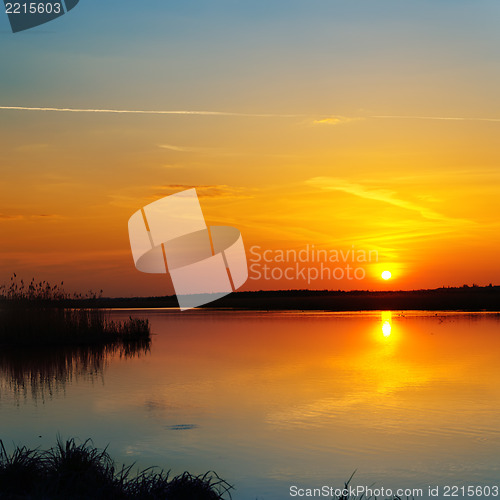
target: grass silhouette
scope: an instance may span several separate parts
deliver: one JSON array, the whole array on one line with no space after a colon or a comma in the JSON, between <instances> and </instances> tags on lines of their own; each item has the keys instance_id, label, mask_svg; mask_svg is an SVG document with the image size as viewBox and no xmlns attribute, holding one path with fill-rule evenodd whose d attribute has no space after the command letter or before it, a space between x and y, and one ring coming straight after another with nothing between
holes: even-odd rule
<instances>
[{"instance_id":1,"label":"grass silhouette","mask_svg":"<svg viewBox=\"0 0 500 500\"><path fill-rule=\"evenodd\" d=\"M134 464L118 467L107 451L95 448L90 439L78 445L73 438L66 441L58 440L56 446L46 451L32 450L24 446L18 447L9 455L0 439L0 498L10 500L18 499L27 500L78 500L82 499L109 500L231 500L232 486L212 471L196 476L186 472L170 478L170 471L166 472L157 468L150 468L133 473ZM363 495L357 496L347 495L334 496L329 500L378 500L373 497ZM355 471L344 485L346 491L354 477ZM400 497L392 496L389 500L404 500Z\"/></svg>"},{"instance_id":2,"label":"grass silhouette","mask_svg":"<svg viewBox=\"0 0 500 500\"><path fill-rule=\"evenodd\" d=\"M106 450L95 449L90 439L78 445L73 438L64 442L59 439L56 446L47 451L33 450L24 447L18 447L9 455L0 439L0 498L5 499L39 500L46 499L57 500L61 499L126 500L130 499L145 500L231 500L231 486L214 472L208 472L203 475L195 476L187 472L171 478L169 472L151 468L132 474L133 465L118 467Z\"/></svg>"}]
</instances>

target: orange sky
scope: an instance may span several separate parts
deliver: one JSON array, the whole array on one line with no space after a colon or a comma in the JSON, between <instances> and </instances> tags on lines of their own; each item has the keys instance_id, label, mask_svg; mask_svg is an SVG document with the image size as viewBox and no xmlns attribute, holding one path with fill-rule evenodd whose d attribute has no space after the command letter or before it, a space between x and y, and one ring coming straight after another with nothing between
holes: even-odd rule
<instances>
[{"instance_id":1,"label":"orange sky","mask_svg":"<svg viewBox=\"0 0 500 500\"><path fill-rule=\"evenodd\" d=\"M142 275L133 266L126 225L131 214L149 202L188 187L197 187L207 222L239 227L246 248L298 250L313 246L318 249L377 251L378 262L364 263L364 280L249 280L243 289L311 288L316 289L407 289L469 284L500 284L499 163L498 72L497 53L491 50L498 33L489 20L496 4L486 1L484 8L471 14L466 6L451 12L436 7L434 22L424 26L411 18L425 19L432 9L427 3L416 13L399 8L389 20L366 11L351 32L330 11L328 19L338 30L331 31L319 11L301 15L295 5L280 22L244 18L231 11L225 40L235 40L233 53L214 28L202 27L198 37L181 46L182 32L167 36L155 25L132 47L122 32L100 30L89 46L83 32L93 20L84 9L54 31L24 39L5 32L2 39L11 55L4 58L5 77L2 81L2 106L137 110L212 110L222 114L151 114L0 110L1 171L0 184L0 283L7 280L13 271L27 278L65 281L69 290L103 289L105 295L161 295L173 292L166 276ZM63 30L76 29L74 47L60 48ZM379 276L385 268L391 271L394 279L384 282ZM194 23L195 13L178 22ZM343 6L343 22L353 13ZM250 37L259 27L259 41ZM303 45L295 43L299 32Z\"/></svg>"},{"instance_id":2,"label":"orange sky","mask_svg":"<svg viewBox=\"0 0 500 500\"><path fill-rule=\"evenodd\" d=\"M315 123L314 118L156 117L131 118L9 111L21 125L12 131L3 154L11 165L1 181L3 206L0 223L3 281L14 271L23 276L65 281L76 289L104 289L107 294L161 294L167 281L164 277L140 275L133 266L128 243L127 222L132 213L149 202L191 186L197 187L207 223L237 226L241 230L247 251L253 247L251 256L269 249L293 250L313 249L371 251L377 251L378 262L361 264L366 273L365 280L312 280L310 288L382 289L393 287L400 289L500 282L500 269L496 258L500 244L498 183L500 172L494 168L499 155L494 147L498 125L494 123L432 121L365 118L341 123ZM256 280L253 272L245 289L304 288L302 280ZM20 129L28 124L36 130L37 142L27 142ZM393 280L385 283L378 276L385 268L393 272Z\"/></svg>"}]
</instances>

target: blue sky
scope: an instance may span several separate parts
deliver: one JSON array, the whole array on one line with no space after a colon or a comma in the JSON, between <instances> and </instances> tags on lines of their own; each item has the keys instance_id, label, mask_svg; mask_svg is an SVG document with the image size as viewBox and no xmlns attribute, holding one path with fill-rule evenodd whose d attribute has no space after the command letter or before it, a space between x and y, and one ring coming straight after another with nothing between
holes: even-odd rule
<instances>
[{"instance_id":1,"label":"blue sky","mask_svg":"<svg viewBox=\"0 0 500 500\"><path fill-rule=\"evenodd\" d=\"M459 0L414 2L397 0L334 1L196 1L170 2L151 0L146 2L82 0L76 9L60 19L26 32L14 35L9 32L6 15L0 19L2 104L149 108L174 106L285 112L346 112L363 108L400 113L405 101L416 100L420 107L426 107L413 87L420 85L425 95L431 86L440 97L428 106L457 107L452 81L461 87L460 98L465 113L474 111L477 100L492 99L497 90L487 84L498 76L500 4L494 0L477 2ZM463 97L462 86L477 87L478 79L483 80L481 95ZM393 87L389 102L381 87ZM358 86L358 99L353 100L351 90Z\"/></svg>"}]
</instances>

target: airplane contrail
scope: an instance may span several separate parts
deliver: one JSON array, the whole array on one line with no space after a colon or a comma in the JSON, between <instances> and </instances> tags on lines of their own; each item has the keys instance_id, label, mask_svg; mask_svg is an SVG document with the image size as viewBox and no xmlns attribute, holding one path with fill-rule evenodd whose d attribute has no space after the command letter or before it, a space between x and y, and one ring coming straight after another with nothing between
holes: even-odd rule
<instances>
[{"instance_id":1,"label":"airplane contrail","mask_svg":"<svg viewBox=\"0 0 500 500\"><path fill-rule=\"evenodd\" d=\"M29 111L54 112L88 113L127 114L162 115L187 115L210 116L244 117L283 118L296 118L310 116L303 114L284 114L262 113L252 113L232 112L201 110L141 110L107 109L75 108L41 107L9 106L0 106L0 110ZM415 116L411 115L373 115L365 118L374 119L406 119L429 120L454 121L471 121L500 122L500 118L464 117ZM344 117L344 121L353 121L348 119ZM329 115L320 115L328 118Z\"/></svg>"},{"instance_id":2,"label":"airplane contrail","mask_svg":"<svg viewBox=\"0 0 500 500\"><path fill-rule=\"evenodd\" d=\"M500 122L500 118L492 118L470 117L449 117L427 116L422 116L400 115L376 115L369 118L384 119L407 119L430 120L455 121L475 121L496 122Z\"/></svg>"},{"instance_id":3,"label":"airplane contrail","mask_svg":"<svg viewBox=\"0 0 500 500\"><path fill-rule=\"evenodd\" d=\"M305 116L294 114L277 114L226 112L197 110L134 110L112 109L99 109L77 108L36 107L12 106L0 106L0 110L32 111L55 112L91 113L134 114L163 115L191 115L214 116L255 117L280 117L287 118Z\"/></svg>"}]
</instances>

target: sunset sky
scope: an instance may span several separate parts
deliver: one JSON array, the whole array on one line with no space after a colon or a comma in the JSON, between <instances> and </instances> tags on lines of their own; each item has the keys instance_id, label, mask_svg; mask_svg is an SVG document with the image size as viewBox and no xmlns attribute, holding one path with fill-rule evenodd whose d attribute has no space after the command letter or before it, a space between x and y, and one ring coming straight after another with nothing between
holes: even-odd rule
<instances>
[{"instance_id":1,"label":"sunset sky","mask_svg":"<svg viewBox=\"0 0 500 500\"><path fill-rule=\"evenodd\" d=\"M247 248L298 250L307 248L378 251L378 262L364 264L365 280L316 280L308 286L313 289L408 289L447 286L500 284L500 95L500 3L496 0L421 0L412 2L397 0L260 0L149 2L82 0L74 10L49 24L12 35L5 13L0 16L0 284L14 272L25 278L64 282L68 291L102 290L105 296L165 295L173 291L167 276L140 274L133 265L127 230L128 218L141 207L163 196L196 186L207 223L237 226ZM245 290L305 288L302 281L248 280ZM393 273L387 282L379 277L384 269ZM98 110L130 111L115 114Z\"/></svg>"}]
</instances>

